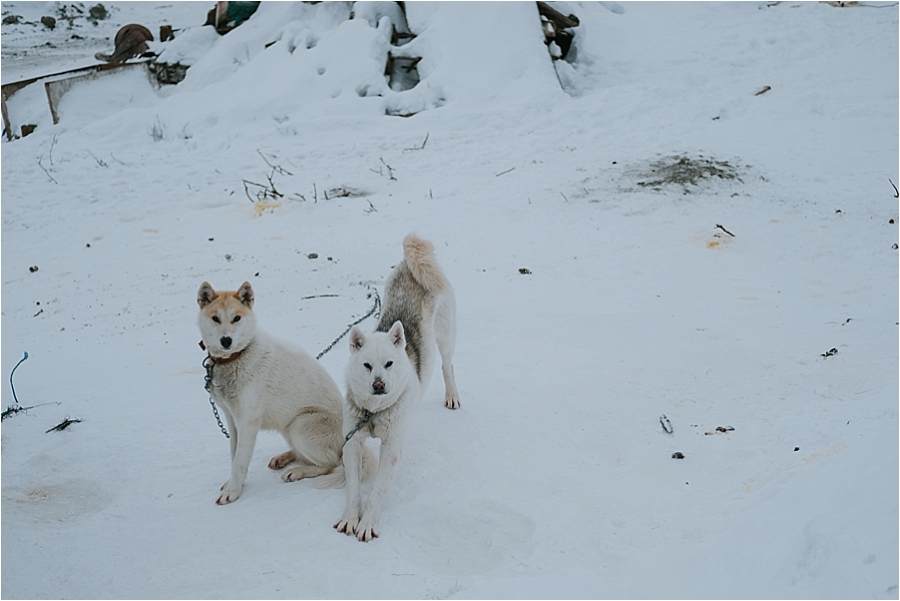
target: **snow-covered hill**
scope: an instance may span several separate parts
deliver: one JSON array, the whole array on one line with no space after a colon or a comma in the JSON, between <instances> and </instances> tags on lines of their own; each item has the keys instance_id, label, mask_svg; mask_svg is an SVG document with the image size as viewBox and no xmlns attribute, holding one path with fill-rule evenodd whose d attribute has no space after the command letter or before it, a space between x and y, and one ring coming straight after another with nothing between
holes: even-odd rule
<instances>
[{"instance_id":1,"label":"snow-covered hill","mask_svg":"<svg viewBox=\"0 0 900 601\"><path fill-rule=\"evenodd\" d=\"M108 3L109 19L46 31L34 23L58 4L11 2L2 11L26 23L2 25L2 83L91 62L125 22L176 25L176 40L152 45L162 56L192 64L182 84L157 90L133 74L75 87L60 100L58 126L37 100L10 99L10 107L39 121L35 133L2 146L2 372L13 377L21 411L2 423L2 597L21 598L898 598L898 201L890 181L898 182L898 7L874 2L842 9L822 3L556 3L579 19L571 62L552 64L534 3L405 3L409 29L418 36L403 49L391 48L390 5L263 3L251 19L221 38L201 27L211 3ZM316 353L373 306L367 285L381 286L410 230L430 239L458 295L460 325L455 363L463 408L444 410L439 377L416 412L398 478L386 501L379 539L364 545L331 529L343 509L344 492L285 482L265 465L285 444L275 433L261 433L242 498L223 508L213 503L229 469L228 443L218 430L203 385L195 297L202 280L227 289L252 281L261 326ZM382 77L387 51L418 56L419 86L394 91ZM343 340L321 361L341 385L348 344ZM45 432L67 417L83 420L60 432ZM60 51L65 31L82 39ZM11 388L3 386L2 407L14 404Z\"/></svg>"}]
</instances>

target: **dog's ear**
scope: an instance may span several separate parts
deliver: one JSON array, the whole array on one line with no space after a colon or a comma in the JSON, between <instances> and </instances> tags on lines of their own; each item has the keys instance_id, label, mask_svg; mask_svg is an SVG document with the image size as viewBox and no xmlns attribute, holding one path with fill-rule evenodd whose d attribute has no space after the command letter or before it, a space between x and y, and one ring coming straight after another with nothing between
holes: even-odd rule
<instances>
[{"instance_id":1,"label":"dog's ear","mask_svg":"<svg viewBox=\"0 0 900 601\"><path fill-rule=\"evenodd\" d=\"M362 330L357 326L353 326L350 332L350 348L351 352L356 352L360 350L365 343L366 337Z\"/></svg>"},{"instance_id":2,"label":"dog's ear","mask_svg":"<svg viewBox=\"0 0 900 601\"><path fill-rule=\"evenodd\" d=\"M404 328L402 324L399 320L394 322L388 334L390 340L396 347L405 348L406 344Z\"/></svg>"},{"instance_id":3,"label":"dog's ear","mask_svg":"<svg viewBox=\"0 0 900 601\"><path fill-rule=\"evenodd\" d=\"M199 307L203 308L210 304L217 296L216 292L208 282L204 281L198 291L197 300Z\"/></svg>"},{"instance_id":4,"label":"dog's ear","mask_svg":"<svg viewBox=\"0 0 900 601\"><path fill-rule=\"evenodd\" d=\"M252 287L250 283L245 281L241 286L237 292L236 295L240 302L251 309L254 302L254 293Z\"/></svg>"}]
</instances>

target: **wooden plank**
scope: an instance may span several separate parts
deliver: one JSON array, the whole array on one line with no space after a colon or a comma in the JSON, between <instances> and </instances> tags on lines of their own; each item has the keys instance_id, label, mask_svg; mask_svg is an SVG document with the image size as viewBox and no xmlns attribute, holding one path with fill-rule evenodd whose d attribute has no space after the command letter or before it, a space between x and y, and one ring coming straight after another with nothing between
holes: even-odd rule
<instances>
[{"instance_id":1,"label":"wooden plank","mask_svg":"<svg viewBox=\"0 0 900 601\"><path fill-rule=\"evenodd\" d=\"M548 3L541 1L537 2L539 13L552 21L560 28L567 28L576 27L580 24L580 20L574 15L564 15L552 7Z\"/></svg>"}]
</instances>

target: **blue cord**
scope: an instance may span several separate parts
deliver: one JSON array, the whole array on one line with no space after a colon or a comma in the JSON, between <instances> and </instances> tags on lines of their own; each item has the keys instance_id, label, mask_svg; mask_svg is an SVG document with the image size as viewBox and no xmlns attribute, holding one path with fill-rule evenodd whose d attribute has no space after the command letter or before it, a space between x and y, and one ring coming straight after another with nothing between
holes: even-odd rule
<instances>
[{"instance_id":1,"label":"blue cord","mask_svg":"<svg viewBox=\"0 0 900 601\"><path fill-rule=\"evenodd\" d=\"M28 354L26 350L23 357L16 365L11 372L9 382L10 380L10 384L15 403L18 405L18 401L16 395L13 383L13 375L16 370L21 363L28 359Z\"/></svg>"}]
</instances>

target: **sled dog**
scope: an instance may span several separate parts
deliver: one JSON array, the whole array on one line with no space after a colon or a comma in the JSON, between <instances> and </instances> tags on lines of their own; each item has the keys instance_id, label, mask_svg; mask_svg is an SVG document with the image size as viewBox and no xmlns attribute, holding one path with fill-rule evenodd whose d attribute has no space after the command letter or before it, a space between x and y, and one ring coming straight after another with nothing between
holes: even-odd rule
<instances>
[{"instance_id":1,"label":"sled dog","mask_svg":"<svg viewBox=\"0 0 900 601\"><path fill-rule=\"evenodd\" d=\"M289 450L271 459L269 469L280 469L291 463L299 464L281 474L285 482L322 476L315 484L318 488L339 487L344 485L344 469L341 463L342 396L335 382L315 359L302 349L273 337L258 329L253 311L254 291L247 281L235 292L217 292L205 281L199 289L197 299L200 308L198 323L202 338L201 346L208 351L207 365L210 396L224 414L230 431L231 477L222 487L216 503L222 505L235 501L240 497L259 429L278 430L288 442Z\"/></svg>"},{"instance_id":2,"label":"sled dog","mask_svg":"<svg viewBox=\"0 0 900 601\"><path fill-rule=\"evenodd\" d=\"M432 369L435 343L441 355L446 407L454 410L460 406L452 362L456 336L454 290L435 261L432 243L410 234L403 240L404 258L389 276L385 286L383 310L375 332L367 335L356 325L350 332L350 358L346 370L347 391L344 404L343 429L347 438L343 456L347 494L345 511L334 528L365 543L378 536L377 521L381 506L397 468L401 453L402 438L410 412L426 390ZM379 438L381 442L380 458L371 491L363 509L360 492L360 466L365 448L364 441L367 437Z\"/></svg>"}]
</instances>

